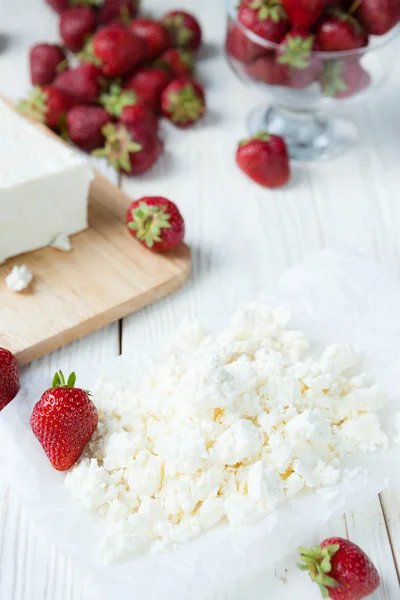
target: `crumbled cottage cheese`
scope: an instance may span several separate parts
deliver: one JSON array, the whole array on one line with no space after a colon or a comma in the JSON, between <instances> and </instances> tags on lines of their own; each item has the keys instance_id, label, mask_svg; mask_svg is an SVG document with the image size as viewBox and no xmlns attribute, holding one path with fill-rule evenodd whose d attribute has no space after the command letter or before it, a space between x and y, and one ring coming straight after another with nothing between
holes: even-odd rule
<instances>
[{"instance_id":1,"label":"crumbled cottage cheese","mask_svg":"<svg viewBox=\"0 0 400 600\"><path fill-rule=\"evenodd\" d=\"M385 399L377 386L364 375L345 374L358 363L358 357L350 347L336 345L326 349L318 360L308 357L302 358L309 346L304 334L284 328L290 316L285 309L254 304L233 316L229 327L216 335L207 335L200 324L185 322L172 346L160 358L150 360L141 381L113 383L100 380L92 393L99 412L99 427L80 460L67 475L66 485L77 502L104 517L111 524L100 551L105 560L124 559L153 545L153 551L184 542L221 522L228 521L232 527L257 521L285 500L304 490L323 490L349 477L340 463L348 455L385 449L389 443L376 412L384 405Z\"/></svg>"},{"instance_id":2,"label":"crumbled cottage cheese","mask_svg":"<svg viewBox=\"0 0 400 600\"><path fill-rule=\"evenodd\" d=\"M32 281L33 277L32 273L26 265L20 266L14 266L12 270L5 280L7 287L12 291L17 293L22 291L28 287Z\"/></svg>"},{"instance_id":3,"label":"crumbled cottage cheese","mask_svg":"<svg viewBox=\"0 0 400 600\"><path fill-rule=\"evenodd\" d=\"M59 233L52 241L50 245L53 248L60 250L60 251L69 252L72 250L72 247L70 239L68 235L64 233Z\"/></svg>"}]
</instances>

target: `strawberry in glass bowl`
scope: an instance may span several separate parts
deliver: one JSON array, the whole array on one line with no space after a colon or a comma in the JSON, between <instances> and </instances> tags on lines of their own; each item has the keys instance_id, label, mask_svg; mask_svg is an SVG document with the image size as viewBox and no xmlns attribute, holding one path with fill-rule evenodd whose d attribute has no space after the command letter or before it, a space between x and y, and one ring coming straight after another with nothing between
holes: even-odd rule
<instances>
[{"instance_id":1,"label":"strawberry in glass bowl","mask_svg":"<svg viewBox=\"0 0 400 600\"><path fill-rule=\"evenodd\" d=\"M400 45L400 0L394 0L274 0L228 0L228 23L225 44L226 57L233 70L242 81L255 84L268 94L270 102L253 110L248 117L248 127L250 136L263 131L283 137L287 144L292 159L307 160L323 159L340 153L354 137L354 125L335 115L335 109L368 97L368 94L383 84L391 74Z\"/></svg>"}]
</instances>

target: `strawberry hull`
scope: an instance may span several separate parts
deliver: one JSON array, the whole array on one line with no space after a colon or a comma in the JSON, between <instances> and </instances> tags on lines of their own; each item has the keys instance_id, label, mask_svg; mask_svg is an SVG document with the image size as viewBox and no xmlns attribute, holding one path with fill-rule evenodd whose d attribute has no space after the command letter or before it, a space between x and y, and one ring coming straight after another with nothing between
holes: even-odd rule
<instances>
[{"instance_id":1,"label":"strawberry hull","mask_svg":"<svg viewBox=\"0 0 400 600\"><path fill-rule=\"evenodd\" d=\"M371 85L371 78L369 74L361 65L358 61L352 58L341 59L326 61L321 72L320 81L323 94L336 99L347 99L363 91Z\"/></svg>"}]
</instances>

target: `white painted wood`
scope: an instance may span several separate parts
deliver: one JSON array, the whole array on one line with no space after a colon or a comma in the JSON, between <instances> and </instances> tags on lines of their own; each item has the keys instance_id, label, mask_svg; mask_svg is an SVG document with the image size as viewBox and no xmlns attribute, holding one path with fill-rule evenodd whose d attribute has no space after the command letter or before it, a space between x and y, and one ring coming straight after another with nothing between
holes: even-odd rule
<instances>
[{"instance_id":1,"label":"white painted wood","mask_svg":"<svg viewBox=\"0 0 400 600\"><path fill-rule=\"evenodd\" d=\"M270 192L257 187L238 171L234 163L235 143L246 134L245 118L250 108L267 101L259 91L245 88L229 70L219 51L225 25L224 0L180 0L179 5L196 11L203 23L207 45L197 75L207 86L209 114L199 126L188 132L180 132L164 124L167 152L155 169L143 177L123 181L123 188L135 198L146 195L167 195L181 206L187 223L187 240L193 248L193 279L182 291L124 320L122 346L124 353L153 346L170 335L183 316L203 316L214 326L239 305L272 287L281 273L309 253L328 245L349 244L364 248L399 275L400 269L398 234L400 219L398 162L400 119L398 108L400 79L394 75L389 85L367 104L349 113L360 128L359 143L348 153L331 162L296 166L293 181L286 189ZM31 522L12 491L0 483L0 600L86 600L79 569L49 544ZM378 498L368 506L331 521L310 539L310 544L330 535L347 536L364 547L379 568L384 584L371 600L397 600L398 585L392 551L400 566L399 492L388 492L382 495L386 525ZM0 77L3 93L15 100L28 89L27 50L37 40L57 40L57 18L44 4L44 0L0 0L0 31L9 37L8 45L0 54ZM296 557L293 553L272 572L261 573L208 600L313 600L319 598L318 590L295 567ZM24 372L24 378L40 373L49 376L58 368L79 370L80 364L103 359L119 353L118 325L113 325L32 364ZM175 0L147 0L145 7L159 14L175 6ZM106 174L115 180L115 174L108 170Z\"/></svg>"}]
</instances>

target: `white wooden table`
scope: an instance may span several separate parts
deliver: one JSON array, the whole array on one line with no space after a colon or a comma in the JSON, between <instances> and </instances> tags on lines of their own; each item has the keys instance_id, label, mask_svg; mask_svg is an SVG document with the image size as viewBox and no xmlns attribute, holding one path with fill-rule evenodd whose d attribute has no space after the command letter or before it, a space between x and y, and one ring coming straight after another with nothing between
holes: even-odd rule
<instances>
[{"instance_id":1,"label":"white wooden table","mask_svg":"<svg viewBox=\"0 0 400 600\"><path fill-rule=\"evenodd\" d=\"M283 271L310 253L325 247L345 244L364 249L388 266L398 276L400 272L399 231L400 219L399 112L400 66L385 89L351 113L359 128L359 142L347 154L331 162L296 166L293 183L286 188L272 193L254 185L236 169L234 162L235 143L245 135L245 117L248 110L265 100L259 91L245 88L232 74L225 63L220 49L225 27L225 0L181 0L176 4L196 11L204 27L206 42L197 76L207 85L209 113L201 126L185 133L165 127L166 153L154 171L140 178L122 178L118 182L132 197L162 194L174 199L182 209L187 223L187 241L192 247L193 279L181 292L100 331L32 364L26 372L50 375L58 368L79 370L81 364L152 346L172 332L183 316L206 315L216 319L230 313L239 305L272 286ZM9 487L0 483L0 600L85 600L86 592L78 567L44 540ZM373 596L374 600L395 600L400 597L400 492L388 491L366 506L331 522L319 532L320 538L333 534L348 537L362 546L375 562L382 577L382 586ZM0 91L14 100L29 90L27 63L28 47L38 41L57 41L57 18L42 0L0 0ZM257 580L240 581L227 593L211 600L257 600L263 598L274 600L316 600L320 593L295 566L296 557L292 556L278 566L274 572L260 574ZM159 14L175 6L175 0L145 0L145 8ZM115 174L105 169L106 174L117 182Z\"/></svg>"}]
</instances>

